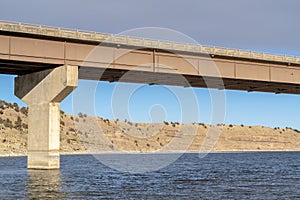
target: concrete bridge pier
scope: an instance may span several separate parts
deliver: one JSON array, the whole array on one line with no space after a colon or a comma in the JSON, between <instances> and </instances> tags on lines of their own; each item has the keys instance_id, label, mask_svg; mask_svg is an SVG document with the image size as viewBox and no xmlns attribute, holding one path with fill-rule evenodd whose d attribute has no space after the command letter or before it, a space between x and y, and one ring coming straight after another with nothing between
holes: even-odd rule
<instances>
[{"instance_id":1,"label":"concrete bridge pier","mask_svg":"<svg viewBox=\"0 0 300 200\"><path fill-rule=\"evenodd\" d=\"M70 66L66 65L53 69L46 70L16 77L15 80L15 95L27 104L29 108L28 119L28 169L59 169L60 165L59 153L60 141L60 102L72 92L78 85L78 66Z\"/></svg>"}]
</instances>

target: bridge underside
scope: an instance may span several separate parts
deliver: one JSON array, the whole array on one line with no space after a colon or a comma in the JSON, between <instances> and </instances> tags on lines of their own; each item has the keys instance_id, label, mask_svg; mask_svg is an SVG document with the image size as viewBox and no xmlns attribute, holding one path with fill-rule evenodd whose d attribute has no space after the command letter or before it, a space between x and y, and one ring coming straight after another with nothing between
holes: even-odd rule
<instances>
[{"instance_id":1,"label":"bridge underside","mask_svg":"<svg viewBox=\"0 0 300 200\"><path fill-rule=\"evenodd\" d=\"M208 77L188 75L175 74L152 72L130 70L110 69L112 68L105 69L89 67L79 67L79 79L108 81L109 82L123 82L156 85L165 85L189 87L212 88L218 89L241 90L251 92L255 91L264 92L277 93L300 94L300 84L286 83L277 83L266 81L260 81L240 79L236 79L212 77ZM54 69L60 65L55 64L50 64L29 62L11 61L0 60L0 74L24 75L49 69Z\"/></svg>"}]
</instances>

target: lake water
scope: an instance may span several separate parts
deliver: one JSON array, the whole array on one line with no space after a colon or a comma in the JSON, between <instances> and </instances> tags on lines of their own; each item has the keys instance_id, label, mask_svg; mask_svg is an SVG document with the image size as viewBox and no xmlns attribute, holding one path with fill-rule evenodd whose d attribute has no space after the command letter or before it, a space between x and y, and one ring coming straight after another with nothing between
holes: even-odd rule
<instances>
[{"instance_id":1,"label":"lake water","mask_svg":"<svg viewBox=\"0 0 300 200\"><path fill-rule=\"evenodd\" d=\"M121 172L104 165L92 156L87 155L61 156L61 170L47 171L31 171L26 169L26 157L8 158L0 158L0 199L87 199L300 199L300 153L294 152L287 153L244 153L210 154L201 160L197 154L185 154L172 164L157 171L144 173L135 173ZM124 155L117 155L121 160Z\"/></svg>"}]
</instances>

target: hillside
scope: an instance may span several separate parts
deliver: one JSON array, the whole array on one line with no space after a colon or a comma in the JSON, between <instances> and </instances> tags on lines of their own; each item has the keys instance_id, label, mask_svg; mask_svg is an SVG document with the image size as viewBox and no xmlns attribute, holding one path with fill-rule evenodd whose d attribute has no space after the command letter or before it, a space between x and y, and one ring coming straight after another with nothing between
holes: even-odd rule
<instances>
[{"instance_id":1,"label":"hillside","mask_svg":"<svg viewBox=\"0 0 300 200\"><path fill-rule=\"evenodd\" d=\"M83 153L88 151L107 152L117 151L142 152L149 152L160 151L164 152L173 151L189 151L198 152L203 146L203 141L209 141L205 143L208 149L211 145L214 151L223 151L227 152L234 151L300 151L300 133L296 130L289 128L269 128L260 126L226 125L220 125L216 126L201 124L183 124L165 122L161 124L135 123L124 121L103 119L98 117L90 117L80 113L78 116L72 116L61 112L61 120L60 124L61 130L61 153ZM17 153L26 153L27 143L28 126L27 121L28 109L24 107L20 108L16 103L13 104L0 101L0 154L16 152ZM221 130L219 138L215 131L216 128ZM213 131L208 133L208 129Z\"/></svg>"}]
</instances>

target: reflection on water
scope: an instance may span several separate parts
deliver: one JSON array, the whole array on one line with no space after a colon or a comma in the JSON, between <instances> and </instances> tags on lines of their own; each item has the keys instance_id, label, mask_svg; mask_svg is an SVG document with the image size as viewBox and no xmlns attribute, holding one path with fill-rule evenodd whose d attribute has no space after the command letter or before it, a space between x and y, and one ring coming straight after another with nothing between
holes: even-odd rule
<instances>
[{"instance_id":1,"label":"reflection on water","mask_svg":"<svg viewBox=\"0 0 300 200\"><path fill-rule=\"evenodd\" d=\"M27 197L30 199L34 199L38 198L39 199L50 198L61 199L65 197L64 193L62 191L62 181L60 175L60 171L58 170L28 170L27 175L26 187L27 191Z\"/></svg>"}]
</instances>

